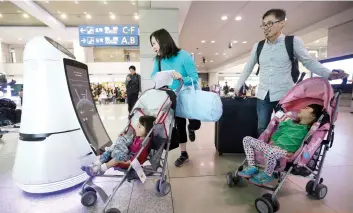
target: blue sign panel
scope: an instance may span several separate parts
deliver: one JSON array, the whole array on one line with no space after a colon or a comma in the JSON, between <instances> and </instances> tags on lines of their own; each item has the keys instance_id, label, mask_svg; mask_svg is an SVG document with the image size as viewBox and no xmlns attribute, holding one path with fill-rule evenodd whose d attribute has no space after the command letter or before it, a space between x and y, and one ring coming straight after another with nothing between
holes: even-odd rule
<instances>
[{"instance_id":1,"label":"blue sign panel","mask_svg":"<svg viewBox=\"0 0 353 213\"><path fill-rule=\"evenodd\" d=\"M139 46L139 32L138 25L98 25L90 26L86 25L82 25L77 28L79 29L80 43L81 46Z\"/></svg>"},{"instance_id":2,"label":"blue sign panel","mask_svg":"<svg viewBox=\"0 0 353 213\"><path fill-rule=\"evenodd\" d=\"M88 47L89 46L138 46L139 44L139 37L137 36L80 36L80 46L84 46Z\"/></svg>"}]
</instances>

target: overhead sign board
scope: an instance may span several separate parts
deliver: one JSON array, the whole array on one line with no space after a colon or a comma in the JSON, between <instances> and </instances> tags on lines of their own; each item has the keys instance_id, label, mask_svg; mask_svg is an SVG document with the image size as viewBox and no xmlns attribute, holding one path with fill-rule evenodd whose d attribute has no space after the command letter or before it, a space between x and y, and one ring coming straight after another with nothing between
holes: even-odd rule
<instances>
[{"instance_id":1,"label":"overhead sign board","mask_svg":"<svg viewBox=\"0 0 353 213\"><path fill-rule=\"evenodd\" d=\"M139 46L139 32L138 25L82 25L78 27L80 40L80 45L83 46Z\"/></svg>"}]
</instances>

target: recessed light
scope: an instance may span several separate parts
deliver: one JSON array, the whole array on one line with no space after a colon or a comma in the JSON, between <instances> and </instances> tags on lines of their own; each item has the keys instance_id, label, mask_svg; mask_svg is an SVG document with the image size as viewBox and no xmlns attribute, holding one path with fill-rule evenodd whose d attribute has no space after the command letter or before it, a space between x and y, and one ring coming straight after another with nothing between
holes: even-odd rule
<instances>
[{"instance_id":1,"label":"recessed light","mask_svg":"<svg viewBox=\"0 0 353 213\"><path fill-rule=\"evenodd\" d=\"M139 18L139 15L135 14L137 15L134 15L134 19L137 20L139 20L140 16Z\"/></svg>"},{"instance_id":2,"label":"recessed light","mask_svg":"<svg viewBox=\"0 0 353 213\"><path fill-rule=\"evenodd\" d=\"M234 44L238 43L238 41L234 40L236 41L233 41Z\"/></svg>"},{"instance_id":3,"label":"recessed light","mask_svg":"<svg viewBox=\"0 0 353 213\"><path fill-rule=\"evenodd\" d=\"M211 43L215 43L214 39L212 42L211 40Z\"/></svg>"},{"instance_id":4,"label":"recessed light","mask_svg":"<svg viewBox=\"0 0 353 213\"><path fill-rule=\"evenodd\" d=\"M202 39L201 43L205 43L207 41L203 40Z\"/></svg>"},{"instance_id":5,"label":"recessed light","mask_svg":"<svg viewBox=\"0 0 353 213\"><path fill-rule=\"evenodd\" d=\"M222 15L221 20L227 20L229 18L227 16L223 16Z\"/></svg>"},{"instance_id":6,"label":"recessed light","mask_svg":"<svg viewBox=\"0 0 353 213\"><path fill-rule=\"evenodd\" d=\"M22 38L18 38L19 41L22 41Z\"/></svg>"},{"instance_id":7,"label":"recessed light","mask_svg":"<svg viewBox=\"0 0 353 213\"><path fill-rule=\"evenodd\" d=\"M64 19L68 18L67 17L67 16L64 12L62 15L61 13L61 18Z\"/></svg>"},{"instance_id":8,"label":"recessed light","mask_svg":"<svg viewBox=\"0 0 353 213\"><path fill-rule=\"evenodd\" d=\"M92 17L90 14L86 14L86 19L91 19Z\"/></svg>"},{"instance_id":9,"label":"recessed light","mask_svg":"<svg viewBox=\"0 0 353 213\"><path fill-rule=\"evenodd\" d=\"M47 3L51 3L49 1L45 1Z\"/></svg>"},{"instance_id":10,"label":"recessed light","mask_svg":"<svg viewBox=\"0 0 353 213\"><path fill-rule=\"evenodd\" d=\"M235 20L238 21L242 20L242 17L241 16L237 16L236 15Z\"/></svg>"},{"instance_id":11,"label":"recessed light","mask_svg":"<svg viewBox=\"0 0 353 213\"><path fill-rule=\"evenodd\" d=\"M223 55L226 55L226 53L223 53Z\"/></svg>"},{"instance_id":12,"label":"recessed light","mask_svg":"<svg viewBox=\"0 0 353 213\"><path fill-rule=\"evenodd\" d=\"M114 13L110 12L108 13L111 15Z\"/></svg>"},{"instance_id":13,"label":"recessed light","mask_svg":"<svg viewBox=\"0 0 353 213\"><path fill-rule=\"evenodd\" d=\"M29 18L29 15L27 14L23 14L23 17L27 19Z\"/></svg>"},{"instance_id":14,"label":"recessed light","mask_svg":"<svg viewBox=\"0 0 353 213\"><path fill-rule=\"evenodd\" d=\"M3 16L0 12L0 18L4 17Z\"/></svg>"},{"instance_id":15,"label":"recessed light","mask_svg":"<svg viewBox=\"0 0 353 213\"><path fill-rule=\"evenodd\" d=\"M102 3L107 4L107 2L105 1Z\"/></svg>"},{"instance_id":16,"label":"recessed light","mask_svg":"<svg viewBox=\"0 0 353 213\"><path fill-rule=\"evenodd\" d=\"M211 63L213 63L213 60L210 60Z\"/></svg>"},{"instance_id":17,"label":"recessed light","mask_svg":"<svg viewBox=\"0 0 353 213\"><path fill-rule=\"evenodd\" d=\"M246 41L241 42L244 44L245 44L248 42Z\"/></svg>"},{"instance_id":18,"label":"recessed light","mask_svg":"<svg viewBox=\"0 0 353 213\"><path fill-rule=\"evenodd\" d=\"M215 55L219 55L219 53L215 53Z\"/></svg>"},{"instance_id":19,"label":"recessed light","mask_svg":"<svg viewBox=\"0 0 353 213\"><path fill-rule=\"evenodd\" d=\"M201 55L203 53L199 52L198 55Z\"/></svg>"},{"instance_id":20,"label":"recessed light","mask_svg":"<svg viewBox=\"0 0 353 213\"><path fill-rule=\"evenodd\" d=\"M115 20L116 18L117 17L113 14L111 14L110 17L110 19Z\"/></svg>"},{"instance_id":21,"label":"recessed light","mask_svg":"<svg viewBox=\"0 0 353 213\"><path fill-rule=\"evenodd\" d=\"M111 58L113 58L113 55L110 55Z\"/></svg>"},{"instance_id":22,"label":"recessed light","mask_svg":"<svg viewBox=\"0 0 353 213\"><path fill-rule=\"evenodd\" d=\"M319 43L320 41L321 40L316 40L315 43Z\"/></svg>"},{"instance_id":23,"label":"recessed light","mask_svg":"<svg viewBox=\"0 0 353 213\"><path fill-rule=\"evenodd\" d=\"M21 11L19 10L16 12L21 13Z\"/></svg>"},{"instance_id":24,"label":"recessed light","mask_svg":"<svg viewBox=\"0 0 353 213\"><path fill-rule=\"evenodd\" d=\"M134 2L132 2L132 5L136 5L136 3Z\"/></svg>"},{"instance_id":25,"label":"recessed light","mask_svg":"<svg viewBox=\"0 0 353 213\"><path fill-rule=\"evenodd\" d=\"M79 4L79 2L78 1L74 1L75 4Z\"/></svg>"},{"instance_id":26,"label":"recessed light","mask_svg":"<svg viewBox=\"0 0 353 213\"><path fill-rule=\"evenodd\" d=\"M56 11L60 14L61 14L61 11Z\"/></svg>"},{"instance_id":27,"label":"recessed light","mask_svg":"<svg viewBox=\"0 0 353 213\"><path fill-rule=\"evenodd\" d=\"M84 14L87 14L87 12L84 12Z\"/></svg>"}]
</instances>

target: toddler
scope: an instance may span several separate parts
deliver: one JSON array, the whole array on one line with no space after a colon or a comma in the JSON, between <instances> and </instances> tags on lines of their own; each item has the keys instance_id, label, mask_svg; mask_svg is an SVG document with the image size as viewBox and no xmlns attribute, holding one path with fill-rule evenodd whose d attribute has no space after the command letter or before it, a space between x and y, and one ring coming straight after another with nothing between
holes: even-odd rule
<instances>
[{"instance_id":1,"label":"toddler","mask_svg":"<svg viewBox=\"0 0 353 213\"><path fill-rule=\"evenodd\" d=\"M250 178L250 182L251 182L257 185L264 185L273 181L274 180L273 173L278 160L284 157L289 157L301 147L302 141L309 131L311 125L317 121L321 114L323 107L316 104L312 104L303 109L300 110L297 121L289 120L280 122L279 127L275 133L271 136L271 145L251 137L244 137L243 144L247 161L249 166L242 171L238 172L238 175L246 178ZM265 168L263 172L260 172L255 163L255 156L254 151L258 151L263 153L265 158Z\"/></svg>"},{"instance_id":2,"label":"toddler","mask_svg":"<svg viewBox=\"0 0 353 213\"><path fill-rule=\"evenodd\" d=\"M80 167L81 169L91 176L95 176L104 174L106 170L113 167L120 166L128 166L131 162L142 146L142 143L146 136L152 128L156 117L150 116L141 116L135 130L136 135L125 135L119 136L117 140L107 149L93 165ZM148 155L148 147L147 145L139 157L146 159Z\"/></svg>"}]
</instances>

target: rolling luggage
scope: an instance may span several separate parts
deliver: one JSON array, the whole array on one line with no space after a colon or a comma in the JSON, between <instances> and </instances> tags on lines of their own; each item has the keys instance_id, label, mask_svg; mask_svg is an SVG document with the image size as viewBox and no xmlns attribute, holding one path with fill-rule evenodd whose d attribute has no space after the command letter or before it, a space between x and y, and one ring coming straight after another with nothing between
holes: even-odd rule
<instances>
[{"instance_id":1,"label":"rolling luggage","mask_svg":"<svg viewBox=\"0 0 353 213\"><path fill-rule=\"evenodd\" d=\"M231 98L227 97L225 98L221 98L223 105L223 114L219 121L215 124L215 146L220 156L224 153L244 153L242 141L245 136L257 137L257 115L256 106L257 98L247 98L239 97Z\"/></svg>"}]
</instances>

